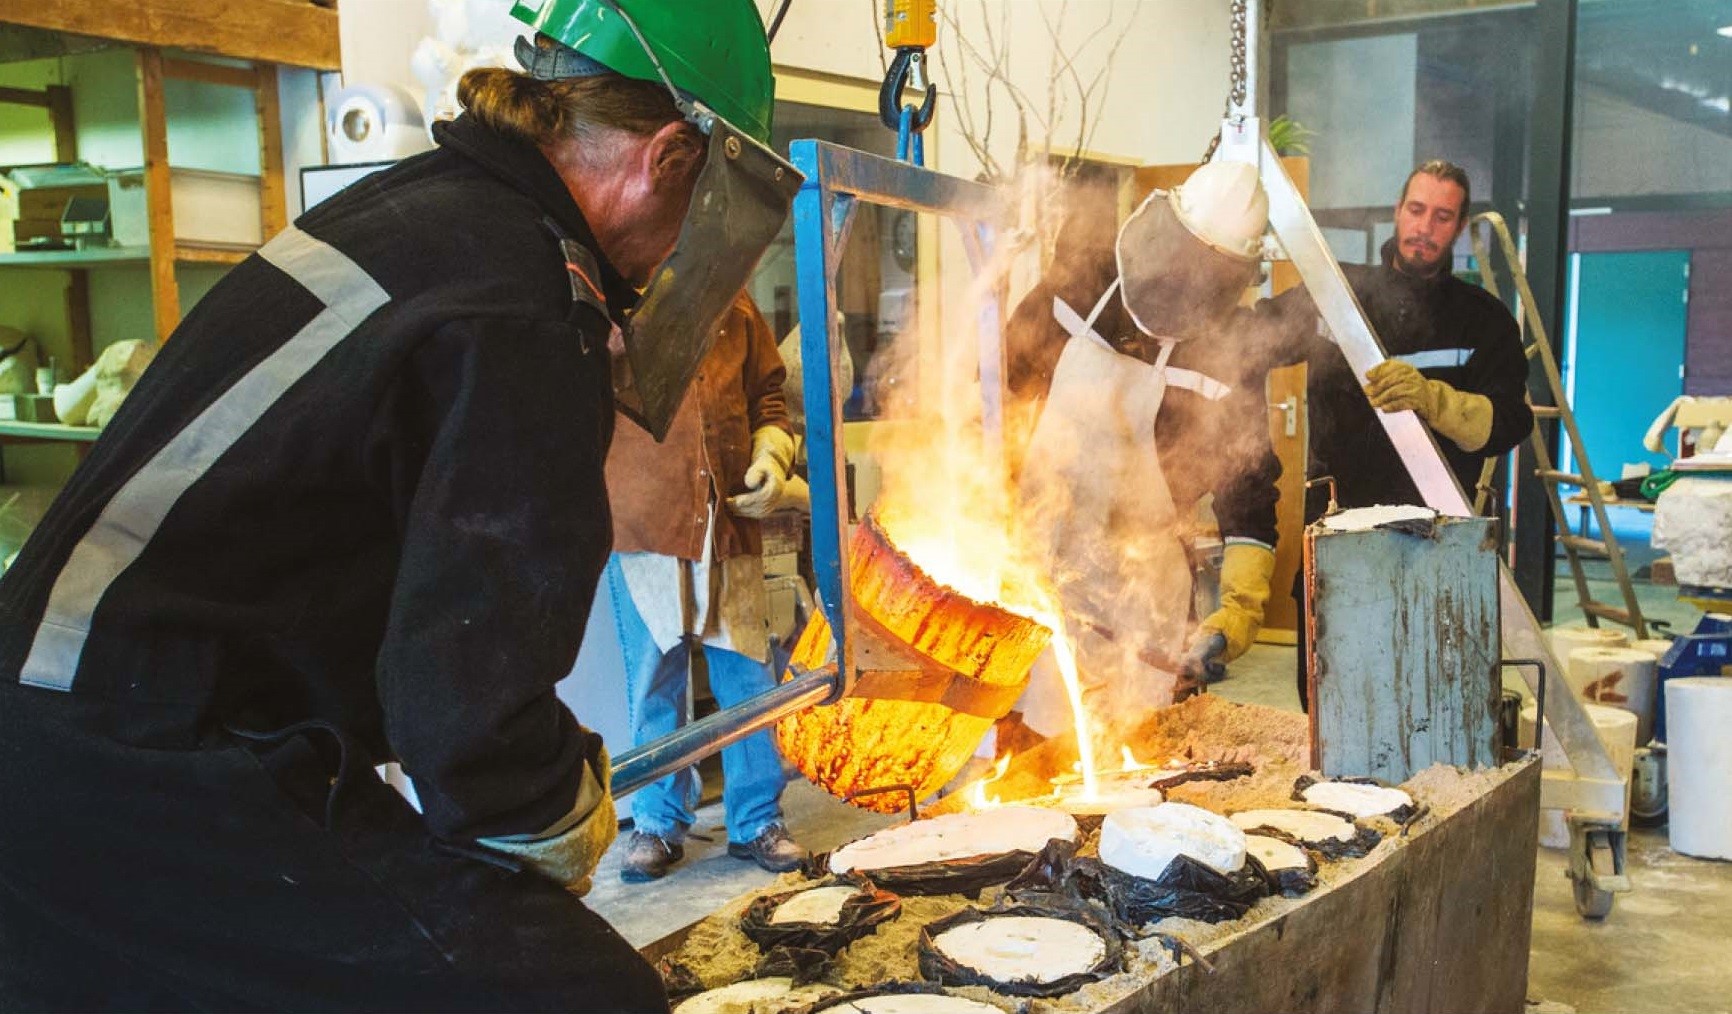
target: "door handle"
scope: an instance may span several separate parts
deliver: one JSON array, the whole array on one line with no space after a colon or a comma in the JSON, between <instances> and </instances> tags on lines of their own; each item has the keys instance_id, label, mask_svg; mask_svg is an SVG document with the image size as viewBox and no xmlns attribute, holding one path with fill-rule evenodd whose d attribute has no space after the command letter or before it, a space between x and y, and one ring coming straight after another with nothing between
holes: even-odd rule
<instances>
[{"instance_id":1,"label":"door handle","mask_svg":"<svg viewBox=\"0 0 1732 1014\"><path fill-rule=\"evenodd\" d=\"M1297 429L1299 402L1296 395L1291 395L1280 402L1274 403L1269 407L1273 410L1279 411L1284 415L1283 432L1285 437L1296 437Z\"/></svg>"}]
</instances>

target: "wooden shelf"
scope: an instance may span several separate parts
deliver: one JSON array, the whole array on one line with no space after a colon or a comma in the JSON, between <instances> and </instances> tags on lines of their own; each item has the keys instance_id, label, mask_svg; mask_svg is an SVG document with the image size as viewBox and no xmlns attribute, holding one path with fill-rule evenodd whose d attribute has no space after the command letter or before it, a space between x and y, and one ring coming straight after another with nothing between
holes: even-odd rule
<instances>
[{"instance_id":1,"label":"wooden shelf","mask_svg":"<svg viewBox=\"0 0 1732 1014\"><path fill-rule=\"evenodd\" d=\"M100 428L87 426L73 426L56 423L40 423L5 420L0 420L0 438L26 439L30 440L89 443L95 441L101 432Z\"/></svg>"},{"instance_id":2,"label":"wooden shelf","mask_svg":"<svg viewBox=\"0 0 1732 1014\"><path fill-rule=\"evenodd\" d=\"M131 0L121 3L99 0L0 0L0 22L145 46L175 48L202 53L330 71L341 70L338 13L334 5L295 0Z\"/></svg>"},{"instance_id":3,"label":"wooden shelf","mask_svg":"<svg viewBox=\"0 0 1732 1014\"><path fill-rule=\"evenodd\" d=\"M241 263L258 248L254 246L233 244L211 244L188 241L177 241L174 248L176 261L183 263L199 263L233 265Z\"/></svg>"},{"instance_id":4,"label":"wooden shelf","mask_svg":"<svg viewBox=\"0 0 1732 1014\"><path fill-rule=\"evenodd\" d=\"M149 258L149 248L144 246L120 247L96 247L74 250L24 251L0 254L0 267L78 268L112 264L145 263Z\"/></svg>"},{"instance_id":5,"label":"wooden shelf","mask_svg":"<svg viewBox=\"0 0 1732 1014\"><path fill-rule=\"evenodd\" d=\"M31 251L0 254L0 268L88 268L108 265L147 264L150 257L150 249L144 246L122 246L118 247L98 247L76 250ZM207 244L180 240L174 247L176 262L233 265L246 259L257 248L243 245Z\"/></svg>"}]
</instances>

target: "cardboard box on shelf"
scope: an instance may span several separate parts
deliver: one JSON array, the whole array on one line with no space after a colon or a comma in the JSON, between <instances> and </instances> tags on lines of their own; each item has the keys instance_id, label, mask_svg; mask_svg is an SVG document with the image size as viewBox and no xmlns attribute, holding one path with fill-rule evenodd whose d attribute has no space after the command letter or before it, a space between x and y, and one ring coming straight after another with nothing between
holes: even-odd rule
<instances>
[{"instance_id":1,"label":"cardboard box on shelf","mask_svg":"<svg viewBox=\"0 0 1732 1014\"><path fill-rule=\"evenodd\" d=\"M62 218L69 203L75 198L90 198L106 201L108 197L107 186L101 184L69 186L49 186L18 190L18 213L12 229L16 245L23 246L31 239L46 238L57 240L62 239Z\"/></svg>"}]
</instances>

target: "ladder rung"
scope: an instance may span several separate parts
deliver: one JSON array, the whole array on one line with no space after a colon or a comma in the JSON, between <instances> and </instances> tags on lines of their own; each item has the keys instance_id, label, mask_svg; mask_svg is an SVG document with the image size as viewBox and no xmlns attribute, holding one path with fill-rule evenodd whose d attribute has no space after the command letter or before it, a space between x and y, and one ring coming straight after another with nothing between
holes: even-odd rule
<instances>
[{"instance_id":1,"label":"ladder rung","mask_svg":"<svg viewBox=\"0 0 1732 1014\"><path fill-rule=\"evenodd\" d=\"M1557 541L1579 552L1586 552L1609 556L1609 549L1606 543L1600 540L1572 535L1558 535Z\"/></svg>"},{"instance_id":2,"label":"ladder rung","mask_svg":"<svg viewBox=\"0 0 1732 1014\"><path fill-rule=\"evenodd\" d=\"M1527 358L1532 359L1539 353L1539 346L1537 342L1531 342L1525 346L1524 351Z\"/></svg>"},{"instance_id":3,"label":"ladder rung","mask_svg":"<svg viewBox=\"0 0 1732 1014\"><path fill-rule=\"evenodd\" d=\"M1566 483L1585 487L1587 483L1581 475L1550 469L1536 469L1535 474L1541 479L1545 481Z\"/></svg>"},{"instance_id":4,"label":"ladder rung","mask_svg":"<svg viewBox=\"0 0 1732 1014\"><path fill-rule=\"evenodd\" d=\"M1634 621L1632 616L1628 611L1595 601L1581 603L1582 610L1589 615L1608 620L1627 626L1634 626Z\"/></svg>"},{"instance_id":5,"label":"ladder rung","mask_svg":"<svg viewBox=\"0 0 1732 1014\"><path fill-rule=\"evenodd\" d=\"M1531 408L1533 414L1536 419L1556 419L1560 418L1562 413L1559 408L1555 406L1533 405Z\"/></svg>"}]
</instances>

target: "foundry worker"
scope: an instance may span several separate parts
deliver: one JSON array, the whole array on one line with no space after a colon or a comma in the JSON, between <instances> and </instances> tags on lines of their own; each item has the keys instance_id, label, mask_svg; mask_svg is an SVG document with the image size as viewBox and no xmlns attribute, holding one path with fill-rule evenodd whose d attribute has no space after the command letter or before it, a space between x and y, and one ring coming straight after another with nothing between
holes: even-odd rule
<instances>
[{"instance_id":1,"label":"foundry worker","mask_svg":"<svg viewBox=\"0 0 1732 1014\"><path fill-rule=\"evenodd\" d=\"M1153 194L1118 230L1113 191L1081 185L1065 196L1068 209L1049 271L1012 314L1006 333L1009 409L1025 541L1037 548L1060 599L1091 713L1129 720L1223 674L1226 663L1248 649L1260 626L1274 561L1277 462L1265 426L1263 364L1221 330L1259 270L1268 203L1253 166L1217 162L1200 168L1173 192ZM1217 525L1226 543L1219 610L1194 620L1189 544L1199 532L1199 505L1211 496ZM1045 736L1060 730L1047 725L1025 712L1023 720Z\"/></svg>"},{"instance_id":2,"label":"foundry worker","mask_svg":"<svg viewBox=\"0 0 1732 1014\"><path fill-rule=\"evenodd\" d=\"M1394 212L1395 231L1376 266L1342 265L1343 271L1389 358L1368 373L1363 388L1301 287L1258 307L1259 327L1278 326L1307 366L1311 476L1333 476L1341 508L1424 503L1376 413L1412 411L1434 432L1440 450L1465 490L1474 488L1485 458L1504 455L1531 432L1534 418L1525 398L1528 369L1517 324L1507 308L1489 292L1452 275L1453 247L1470 217L1470 180L1463 169L1446 161L1432 160L1417 166L1408 177ZM1327 505L1327 490L1318 487L1307 498L1307 523L1319 518ZM1300 626L1298 688L1302 704L1308 701L1303 622ZM1295 584L1295 597L1303 595L1302 574Z\"/></svg>"},{"instance_id":3,"label":"foundry worker","mask_svg":"<svg viewBox=\"0 0 1732 1014\"><path fill-rule=\"evenodd\" d=\"M665 367L684 375L787 211L766 201L764 227L740 231L742 246L686 250L681 230L706 214L692 196L713 174L766 165L773 87L762 21L746 0L689 6L637 0L554 0L516 8L548 33L518 47L524 71L471 70L458 91L466 113L434 128L438 148L372 176L306 213L223 279L177 328L0 583L0 1009L666 1010L660 978L580 897L617 828L602 742L559 703L553 687L570 670L612 538L603 467L616 419L610 329L623 324L630 381L647 426L668 421L643 384ZM714 292L657 287L698 256L724 270ZM372 770L399 759L425 810L418 814Z\"/></svg>"},{"instance_id":4,"label":"foundry worker","mask_svg":"<svg viewBox=\"0 0 1732 1014\"><path fill-rule=\"evenodd\" d=\"M702 647L711 691L723 709L774 688L759 521L788 503L795 445L783 391L786 372L771 330L749 295L740 293L710 347L663 443L635 427L620 425L608 457L607 475L614 530L614 553L606 569L624 661L635 746L661 738L686 725L691 641ZM728 853L774 872L792 871L806 856L783 825L780 799L785 779L771 729L764 729L722 749ZM633 829L621 877L636 884L662 877L684 856L683 840L693 823L702 785L694 765L636 791L632 797Z\"/></svg>"}]
</instances>

